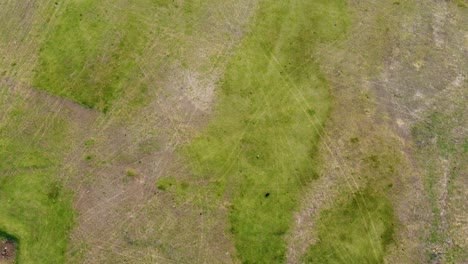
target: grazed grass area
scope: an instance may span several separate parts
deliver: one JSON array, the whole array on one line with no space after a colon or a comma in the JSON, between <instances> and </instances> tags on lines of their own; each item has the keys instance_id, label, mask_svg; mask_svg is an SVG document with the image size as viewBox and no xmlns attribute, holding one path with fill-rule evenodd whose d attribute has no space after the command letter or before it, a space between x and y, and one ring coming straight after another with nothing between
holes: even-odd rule
<instances>
[{"instance_id":1,"label":"grazed grass area","mask_svg":"<svg viewBox=\"0 0 468 264\"><path fill-rule=\"evenodd\" d=\"M210 188L222 198L226 196L232 203L230 214L231 228L240 259L247 263L275 263L284 261L285 248L283 236L289 227L302 188L316 176L313 158L320 132L328 112L330 99L326 82L313 58L316 44L331 42L341 37L347 28L348 20L345 1L263 1L253 27L229 65L221 89L221 99L215 119L204 133L188 147L188 153L196 175L212 181Z\"/></svg>"},{"instance_id":2,"label":"grazed grass area","mask_svg":"<svg viewBox=\"0 0 468 264\"><path fill-rule=\"evenodd\" d=\"M47 117L39 113L30 113L31 105L16 104L14 109L10 113L8 122L0 127L0 197L0 230L4 231L18 239L19 249L17 259L17 263L63 263L69 239L68 233L73 223L74 213L71 206L71 197L69 193L63 190L55 175L57 174L59 156L58 147L63 143L67 130L66 122L58 118L49 121L47 129L38 120ZM45 129L49 132L43 134Z\"/></svg>"},{"instance_id":3,"label":"grazed grass area","mask_svg":"<svg viewBox=\"0 0 468 264\"><path fill-rule=\"evenodd\" d=\"M311 247L303 260L307 263L382 263L385 250L385 246L392 242L392 238L394 227L394 222L393 209L389 200L380 194L372 193L368 190L356 194L345 204L340 204L329 210L322 212L318 229L319 242Z\"/></svg>"}]
</instances>

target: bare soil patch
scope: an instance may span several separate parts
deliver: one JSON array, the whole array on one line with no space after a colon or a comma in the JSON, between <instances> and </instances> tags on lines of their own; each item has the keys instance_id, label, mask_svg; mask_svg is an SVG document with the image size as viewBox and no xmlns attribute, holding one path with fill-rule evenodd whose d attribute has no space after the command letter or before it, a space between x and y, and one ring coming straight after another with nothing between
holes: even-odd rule
<instances>
[{"instance_id":1,"label":"bare soil patch","mask_svg":"<svg viewBox=\"0 0 468 264\"><path fill-rule=\"evenodd\" d=\"M15 242L13 240L5 239L4 240L0 240L0 263L13 263L15 262L17 246Z\"/></svg>"}]
</instances>

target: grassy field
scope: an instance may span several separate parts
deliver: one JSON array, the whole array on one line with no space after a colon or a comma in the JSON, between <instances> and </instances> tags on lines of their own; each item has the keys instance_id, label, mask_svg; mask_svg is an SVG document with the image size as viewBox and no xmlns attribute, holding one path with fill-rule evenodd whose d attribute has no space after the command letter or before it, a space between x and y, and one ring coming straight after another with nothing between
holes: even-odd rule
<instances>
[{"instance_id":1,"label":"grassy field","mask_svg":"<svg viewBox=\"0 0 468 264\"><path fill-rule=\"evenodd\" d=\"M343 36L349 22L345 1L264 1L253 23L253 27L229 65L220 90L221 101L216 111L216 116L205 132L188 147L187 152L197 177L208 179L212 182L211 188L223 199L228 198L232 204L230 211L231 228L240 259L246 263L276 263L284 261L285 252L284 235L288 229L303 187L317 176L314 167L314 159L317 143L330 107L330 97L326 80L313 60L315 45L331 42Z\"/></svg>"},{"instance_id":2,"label":"grassy field","mask_svg":"<svg viewBox=\"0 0 468 264\"><path fill-rule=\"evenodd\" d=\"M0 12L0 238L13 239L18 246L16 263L229 263L370 263L463 262L466 258L465 176L467 151L466 122L466 60L466 31L457 29L466 22L466 4L464 0L440 1L302 0L137 0L91 0L44 2L37 0L7 1ZM295 245L289 237L292 232L300 237ZM307 200L312 189L318 202Z\"/></svg>"}]
</instances>

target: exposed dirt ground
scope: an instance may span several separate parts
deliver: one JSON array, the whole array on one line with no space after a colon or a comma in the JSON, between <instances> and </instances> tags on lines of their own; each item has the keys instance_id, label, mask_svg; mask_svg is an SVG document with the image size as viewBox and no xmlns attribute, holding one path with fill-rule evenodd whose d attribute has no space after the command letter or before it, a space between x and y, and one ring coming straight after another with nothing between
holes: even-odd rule
<instances>
[{"instance_id":1,"label":"exposed dirt ground","mask_svg":"<svg viewBox=\"0 0 468 264\"><path fill-rule=\"evenodd\" d=\"M13 263L15 262L16 254L16 243L10 240L0 240L0 263L5 263L5 264L9 263Z\"/></svg>"}]
</instances>

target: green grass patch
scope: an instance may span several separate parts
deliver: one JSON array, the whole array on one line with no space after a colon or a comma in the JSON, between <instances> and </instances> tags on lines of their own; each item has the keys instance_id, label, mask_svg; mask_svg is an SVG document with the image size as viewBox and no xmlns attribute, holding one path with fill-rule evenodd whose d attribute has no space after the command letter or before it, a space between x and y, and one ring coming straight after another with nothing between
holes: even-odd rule
<instances>
[{"instance_id":1,"label":"green grass patch","mask_svg":"<svg viewBox=\"0 0 468 264\"><path fill-rule=\"evenodd\" d=\"M120 1L112 2L92 0L71 1L65 5L63 13L40 49L40 57L35 76L34 85L38 88L68 98L86 106L107 112L112 103L121 93L125 89L140 89L139 96L143 97L147 88L144 84L134 81L143 78L143 74L140 70L137 59L144 49L148 34L144 14L154 6L151 1L127 2L125 6ZM146 9L141 7L146 5Z\"/></svg>"},{"instance_id":2,"label":"green grass patch","mask_svg":"<svg viewBox=\"0 0 468 264\"><path fill-rule=\"evenodd\" d=\"M74 214L71 203L71 196L69 192L63 189L61 184L56 177L60 165L61 155L65 149L60 147L63 143L68 130L65 121L59 118L47 119L48 126L43 126L44 115L35 109L32 105L16 105L6 124L0 128L0 231L14 236L19 244L19 249L17 259L17 263L65 263L65 254L69 240L69 231L72 227Z\"/></svg>"},{"instance_id":3,"label":"green grass patch","mask_svg":"<svg viewBox=\"0 0 468 264\"><path fill-rule=\"evenodd\" d=\"M222 199L226 197L231 200L232 206L230 212L231 229L240 259L246 263L276 263L284 261L285 249L284 235L288 229L302 189L309 181L317 177L314 164L317 143L330 107L330 98L327 82L313 59L318 45L331 42L341 37L346 30L349 22L345 1L263 1L249 33L230 62L219 95L221 100L214 119L205 132L188 147L187 154L191 158L194 174L210 183L207 189Z\"/></svg>"},{"instance_id":4,"label":"green grass patch","mask_svg":"<svg viewBox=\"0 0 468 264\"><path fill-rule=\"evenodd\" d=\"M45 170L40 172L13 174L9 176L7 180L3 180L0 189L2 205L0 209L0 229L10 233L16 237L20 248L17 258L18 263L65 263L65 254L69 240L69 231L73 224L74 212L71 205L71 195L63 191L61 186L51 181L54 171L50 170Z\"/></svg>"},{"instance_id":5,"label":"green grass patch","mask_svg":"<svg viewBox=\"0 0 468 264\"><path fill-rule=\"evenodd\" d=\"M394 213L391 203L386 197L372 193L368 189L363 192L356 194L349 200L345 204L339 205L329 210L322 212L319 220L318 233L318 242L311 247L304 258L305 263L318 263L322 264L329 263L382 263L386 245L390 244L393 240L394 224Z\"/></svg>"}]
</instances>

